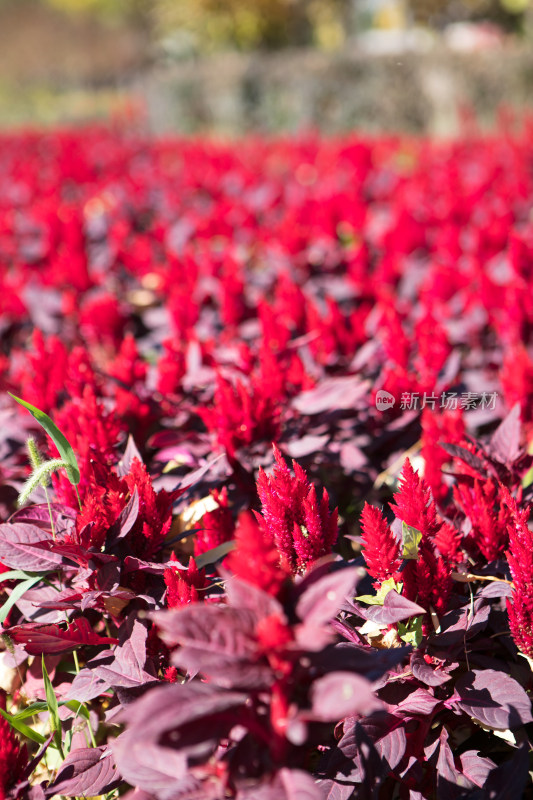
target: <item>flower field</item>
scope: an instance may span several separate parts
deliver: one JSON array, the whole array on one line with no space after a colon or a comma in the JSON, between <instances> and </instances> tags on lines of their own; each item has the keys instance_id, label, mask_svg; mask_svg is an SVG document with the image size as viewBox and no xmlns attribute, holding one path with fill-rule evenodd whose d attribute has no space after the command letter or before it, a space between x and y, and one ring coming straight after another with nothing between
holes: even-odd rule
<instances>
[{"instance_id":1,"label":"flower field","mask_svg":"<svg viewBox=\"0 0 533 800\"><path fill-rule=\"evenodd\" d=\"M360 136L247 139L229 144L199 139L149 139L128 126L0 134L0 624L0 800L43 800L58 796L137 800L475 800L532 797L533 539L529 513L533 497L533 122L517 128L506 119L490 137L469 129L455 142Z\"/></svg>"}]
</instances>

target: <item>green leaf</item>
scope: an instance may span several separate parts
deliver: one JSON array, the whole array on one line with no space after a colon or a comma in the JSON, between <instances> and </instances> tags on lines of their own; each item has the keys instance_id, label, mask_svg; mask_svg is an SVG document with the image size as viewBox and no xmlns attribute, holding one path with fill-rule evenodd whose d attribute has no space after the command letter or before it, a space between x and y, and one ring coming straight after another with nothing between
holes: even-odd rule
<instances>
[{"instance_id":1,"label":"green leaf","mask_svg":"<svg viewBox=\"0 0 533 800\"><path fill-rule=\"evenodd\" d=\"M359 596L355 598L357 601L365 603L369 605L383 605L386 595L393 589L400 593L401 593L402 584L396 584L393 578L383 581L375 595L367 595Z\"/></svg>"},{"instance_id":2,"label":"green leaf","mask_svg":"<svg viewBox=\"0 0 533 800\"><path fill-rule=\"evenodd\" d=\"M38 574L36 573L27 572L20 570L10 570L0 574L0 583L9 580L19 580L34 577ZM46 574L45 572L41 574Z\"/></svg>"},{"instance_id":3,"label":"green leaf","mask_svg":"<svg viewBox=\"0 0 533 800\"><path fill-rule=\"evenodd\" d=\"M81 702L73 700L59 704L64 705L71 710L75 712L77 716L83 716L88 722L90 718L89 712L85 705Z\"/></svg>"},{"instance_id":4,"label":"green leaf","mask_svg":"<svg viewBox=\"0 0 533 800\"><path fill-rule=\"evenodd\" d=\"M21 720L34 716L42 712L47 711L49 705L44 701L36 701L31 704L14 715L13 716L14 719Z\"/></svg>"},{"instance_id":5,"label":"green leaf","mask_svg":"<svg viewBox=\"0 0 533 800\"><path fill-rule=\"evenodd\" d=\"M43 701L36 701L31 704L14 715L14 719L21 720L30 717L48 710L49 707L47 702ZM83 703L75 700L69 701L60 701L57 706L65 706L77 714L76 715L81 716L88 720L89 718L89 712Z\"/></svg>"},{"instance_id":6,"label":"green leaf","mask_svg":"<svg viewBox=\"0 0 533 800\"><path fill-rule=\"evenodd\" d=\"M41 576L37 576L28 579L17 584L13 589L10 595L4 604L0 608L0 624L3 624L11 609L25 592L41 580Z\"/></svg>"},{"instance_id":7,"label":"green leaf","mask_svg":"<svg viewBox=\"0 0 533 800\"><path fill-rule=\"evenodd\" d=\"M521 484L522 488L528 488L533 482L533 465L527 472L522 479Z\"/></svg>"},{"instance_id":8,"label":"green leaf","mask_svg":"<svg viewBox=\"0 0 533 800\"><path fill-rule=\"evenodd\" d=\"M397 624L398 636L406 643L411 645L416 648L419 647L423 639L422 624L423 616L418 616L408 620L406 624L399 622Z\"/></svg>"},{"instance_id":9,"label":"green leaf","mask_svg":"<svg viewBox=\"0 0 533 800\"><path fill-rule=\"evenodd\" d=\"M418 549L422 536L421 532L402 521L402 555L404 559L411 560L418 560Z\"/></svg>"},{"instance_id":10,"label":"green leaf","mask_svg":"<svg viewBox=\"0 0 533 800\"><path fill-rule=\"evenodd\" d=\"M45 689L45 693L50 719L50 729L54 736L54 743L63 757L62 742L62 737L61 722L59 716L57 699L51 682L48 675L43 654L42 657L42 672Z\"/></svg>"},{"instance_id":11,"label":"green leaf","mask_svg":"<svg viewBox=\"0 0 533 800\"><path fill-rule=\"evenodd\" d=\"M77 485L80 481L80 472L75 454L70 444L64 435L44 412L22 399L8 392L15 401L27 409L42 427L54 442L63 460L68 464L67 475L70 481L73 485Z\"/></svg>"},{"instance_id":12,"label":"green leaf","mask_svg":"<svg viewBox=\"0 0 533 800\"><path fill-rule=\"evenodd\" d=\"M198 569L201 569L206 566L214 564L226 556L230 552L235 549L236 545L235 541L225 542L210 550L203 553L195 559Z\"/></svg>"},{"instance_id":13,"label":"green leaf","mask_svg":"<svg viewBox=\"0 0 533 800\"><path fill-rule=\"evenodd\" d=\"M41 745L45 743L46 738L7 712L0 708L0 713L9 723L12 727L25 737Z\"/></svg>"}]
</instances>

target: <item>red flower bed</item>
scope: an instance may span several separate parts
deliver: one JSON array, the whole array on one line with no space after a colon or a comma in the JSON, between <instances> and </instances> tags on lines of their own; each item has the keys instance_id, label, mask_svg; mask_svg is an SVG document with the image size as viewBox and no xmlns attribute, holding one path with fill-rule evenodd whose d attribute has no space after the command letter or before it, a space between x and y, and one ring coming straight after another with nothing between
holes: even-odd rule
<instances>
[{"instance_id":1,"label":"red flower bed","mask_svg":"<svg viewBox=\"0 0 533 800\"><path fill-rule=\"evenodd\" d=\"M529 797L533 644L533 535L530 524L533 478L533 127L527 122L519 132L503 130L490 137L471 133L448 144L393 138L247 139L231 145L199 140L151 140L121 127L0 135L0 418L0 617L4 628L0 658L0 799L41 800L55 796L127 795L134 800L349 800L353 798L460 799ZM9 393L45 412L44 429Z\"/></svg>"}]
</instances>

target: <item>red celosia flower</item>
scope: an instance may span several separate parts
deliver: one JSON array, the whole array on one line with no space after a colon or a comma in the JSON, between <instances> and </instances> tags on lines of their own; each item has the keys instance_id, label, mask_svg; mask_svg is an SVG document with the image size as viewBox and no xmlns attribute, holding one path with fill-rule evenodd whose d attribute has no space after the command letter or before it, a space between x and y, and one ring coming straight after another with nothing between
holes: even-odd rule
<instances>
[{"instance_id":1,"label":"red celosia flower","mask_svg":"<svg viewBox=\"0 0 533 800\"><path fill-rule=\"evenodd\" d=\"M392 532L381 511L365 502L361 515L361 525L363 532L363 553L369 574L376 579L376 586L394 576L401 564L401 545Z\"/></svg>"},{"instance_id":2,"label":"red celosia flower","mask_svg":"<svg viewBox=\"0 0 533 800\"><path fill-rule=\"evenodd\" d=\"M425 480L414 471L409 460L405 459L398 492L394 494L395 503L390 506L396 516L410 526L421 532L423 536L434 537L441 524L437 521L435 504L432 498L430 489Z\"/></svg>"},{"instance_id":3,"label":"red celosia flower","mask_svg":"<svg viewBox=\"0 0 533 800\"><path fill-rule=\"evenodd\" d=\"M121 309L118 299L113 294L103 293L85 301L80 313L80 327L86 339L92 343L112 344L116 347L120 343L123 333L126 319Z\"/></svg>"},{"instance_id":4,"label":"red celosia flower","mask_svg":"<svg viewBox=\"0 0 533 800\"><path fill-rule=\"evenodd\" d=\"M85 492L81 510L76 519L77 542L86 547L93 547L99 550L104 546L108 530L116 521L126 504L129 490L124 481L108 468L103 466L97 468L94 463L89 486ZM96 472L101 473L100 483L96 476Z\"/></svg>"},{"instance_id":5,"label":"red celosia flower","mask_svg":"<svg viewBox=\"0 0 533 800\"><path fill-rule=\"evenodd\" d=\"M213 407L200 409L199 413L208 429L214 433L220 445L225 448L230 456L234 456L237 448L263 440L275 440L279 434L279 409L268 393L267 388L260 380L247 384L239 379L234 383L218 374Z\"/></svg>"},{"instance_id":6,"label":"red celosia flower","mask_svg":"<svg viewBox=\"0 0 533 800\"><path fill-rule=\"evenodd\" d=\"M461 532L448 523L444 523L435 536L434 541L437 550L447 564L455 566L463 561L464 557L462 551L463 537Z\"/></svg>"},{"instance_id":7,"label":"red celosia flower","mask_svg":"<svg viewBox=\"0 0 533 800\"><path fill-rule=\"evenodd\" d=\"M219 492L215 490L211 494L217 503L217 507L211 511L205 513L202 519L203 529L197 532L194 550L196 556L208 551L232 539L234 534L235 528L232 512L228 504L228 499L227 488L225 487Z\"/></svg>"},{"instance_id":8,"label":"red celosia flower","mask_svg":"<svg viewBox=\"0 0 533 800\"><path fill-rule=\"evenodd\" d=\"M402 574L403 587L402 594L407 598L416 602L428 610L432 607L439 616L446 611L452 587L452 582L449 565L440 557L436 556L435 549L432 541L424 536L419 545L417 560L408 560Z\"/></svg>"},{"instance_id":9,"label":"red celosia flower","mask_svg":"<svg viewBox=\"0 0 533 800\"><path fill-rule=\"evenodd\" d=\"M235 533L236 548L228 557L225 562L228 568L240 578L272 595L277 595L289 572L288 566L280 563L280 554L275 545L272 535L265 527L260 518L259 524L249 512L243 512L239 517Z\"/></svg>"},{"instance_id":10,"label":"red celosia flower","mask_svg":"<svg viewBox=\"0 0 533 800\"><path fill-rule=\"evenodd\" d=\"M132 462L129 473L125 476L124 481L131 495L136 488L139 496L139 516L127 537L135 553L141 557L148 559L161 549L164 540L170 529L172 518L172 506L175 497L174 493L169 493L164 489L156 493L153 487L151 479L143 463L136 458Z\"/></svg>"},{"instance_id":11,"label":"red celosia flower","mask_svg":"<svg viewBox=\"0 0 533 800\"><path fill-rule=\"evenodd\" d=\"M507 608L512 636L519 650L525 655L533 658L533 532L528 528L529 509L519 509L515 499L506 491L506 500L510 513L509 536L509 549L506 553L513 581L513 589L512 598L507 598Z\"/></svg>"},{"instance_id":12,"label":"red celosia flower","mask_svg":"<svg viewBox=\"0 0 533 800\"><path fill-rule=\"evenodd\" d=\"M521 404L522 422L527 423L533 422L533 361L523 344L519 344L508 353L504 359L500 379L507 405L511 408L517 402Z\"/></svg>"},{"instance_id":13,"label":"red celosia flower","mask_svg":"<svg viewBox=\"0 0 533 800\"><path fill-rule=\"evenodd\" d=\"M503 504L498 503L499 493L504 488L491 479L483 481L475 479L472 486L464 484L457 484L454 488L454 497L456 502L471 522L472 528L467 538L467 542L473 545L488 561L492 561L502 554L507 544L510 517L508 508Z\"/></svg>"},{"instance_id":14,"label":"red celosia flower","mask_svg":"<svg viewBox=\"0 0 533 800\"><path fill-rule=\"evenodd\" d=\"M187 570L181 570L169 568L164 570L164 580L167 587L166 600L168 608L177 608L200 600L199 591L206 588L208 584L205 574L205 570L198 570L196 563L194 558L190 558ZM176 560L174 555L172 560Z\"/></svg>"},{"instance_id":15,"label":"red celosia flower","mask_svg":"<svg viewBox=\"0 0 533 800\"><path fill-rule=\"evenodd\" d=\"M14 731L7 720L0 716L0 800L5 800L9 791L22 779L25 768L28 762L28 757L26 745L21 745ZM1 704L5 707L3 700Z\"/></svg>"},{"instance_id":16,"label":"red celosia flower","mask_svg":"<svg viewBox=\"0 0 533 800\"><path fill-rule=\"evenodd\" d=\"M180 383L187 370L185 346L177 339L168 339L162 342L164 352L158 362L157 367L158 378L157 381L157 389L164 396L177 393L180 387Z\"/></svg>"},{"instance_id":17,"label":"red celosia flower","mask_svg":"<svg viewBox=\"0 0 533 800\"><path fill-rule=\"evenodd\" d=\"M61 394L65 389L65 383L67 372L68 352L64 343L56 336L44 337L40 330L35 329L32 335L32 352L24 352L24 365L13 375L13 382L17 388L17 393L42 410L49 414L56 405Z\"/></svg>"},{"instance_id":18,"label":"red celosia flower","mask_svg":"<svg viewBox=\"0 0 533 800\"><path fill-rule=\"evenodd\" d=\"M441 557L436 554L434 540L442 525L437 519L435 505L428 485L413 469L407 458L402 471L400 489L394 496L396 503L391 505L395 515L408 525L420 531L422 535L419 545L417 559L408 560L402 573L403 587L402 591L405 596L428 609L432 608L439 614L446 610L452 586L450 567Z\"/></svg>"},{"instance_id":19,"label":"red celosia flower","mask_svg":"<svg viewBox=\"0 0 533 800\"><path fill-rule=\"evenodd\" d=\"M444 500L448 492L448 486L443 482L442 468L451 458L441 446L439 442L458 443L462 441L464 434L464 425L461 409L440 412L426 407L422 414L422 442L421 455L424 460L424 478L430 487L433 497L439 502Z\"/></svg>"},{"instance_id":20,"label":"red celosia flower","mask_svg":"<svg viewBox=\"0 0 533 800\"><path fill-rule=\"evenodd\" d=\"M262 505L262 515L267 529L271 534L280 553L292 566L295 571L304 569L312 562L331 551L337 539L337 510L329 512L329 496L325 489L319 501L315 488L309 481L305 472L297 463L293 461L294 477L290 472L280 451L274 446L276 465L272 474L268 475L260 468L257 483L257 489Z\"/></svg>"},{"instance_id":21,"label":"red celosia flower","mask_svg":"<svg viewBox=\"0 0 533 800\"><path fill-rule=\"evenodd\" d=\"M82 499L89 485L91 471L90 467L91 459L108 466L117 461L116 448L122 427L114 412L106 410L102 402L98 400L91 385L86 385L81 398L76 398L66 403L55 416L55 422L71 444L76 453L82 477L78 489ZM74 489L64 473L57 473L53 479L55 489L60 500L76 508L78 504ZM56 452L52 445L52 451Z\"/></svg>"}]
</instances>

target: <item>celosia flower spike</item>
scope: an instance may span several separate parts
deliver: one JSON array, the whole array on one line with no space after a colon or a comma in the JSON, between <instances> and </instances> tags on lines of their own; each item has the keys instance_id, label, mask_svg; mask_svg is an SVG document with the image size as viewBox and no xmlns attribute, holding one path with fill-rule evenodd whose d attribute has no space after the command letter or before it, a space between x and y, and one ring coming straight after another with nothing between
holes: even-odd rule
<instances>
[{"instance_id":1,"label":"celosia flower spike","mask_svg":"<svg viewBox=\"0 0 533 800\"><path fill-rule=\"evenodd\" d=\"M393 533L380 510L365 502L361 515L361 525L363 533L363 553L369 574L375 579L378 585L392 577L397 571L401 564L401 547L400 543Z\"/></svg>"},{"instance_id":2,"label":"celosia flower spike","mask_svg":"<svg viewBox=\"0 0 533 800\"><path fill-rule=\"evenodd\" d=\"M23 777L24 769L28 761L26 745L21 745L13 730L8 722L4 717L0 716L0 800L4 800L8 795L9 790L13 788Z\"/></svg>"},{"instance_id":3,"label":"celosia flower spike","mask_svg":"<svg viewBox=\"0 0 533 800\"><path fill-rule=\"evenodd\" d=\"M290 472L279 449L273 446L276 465L272 474L268 475L260 468L257 483L257 489L262 505L261 513L267 529L271 535L280 553L292 565L293 571L304 570L312 562L331 551L337 539L337 510L329 512L329 498L325 489L320 500L302 467L293 461L294 477Z\"/></svg>"},{"instance_id":4,"label":"celosia flower spike","mask_svg":"<svg viewBox=\"0 0 533 800\"><path fill-rule=\"evenodd\" d=\"M533 657L533 533L527 525L530 510L523 510L519 509L516 501L506 489L506 504L510 510L511 520L508 528L509 538L509 549L506 553L513 581L513 589L512 598L507 598L507 608L511 633L520 652L529 657Z\"/></svg>"}]
</instances>

